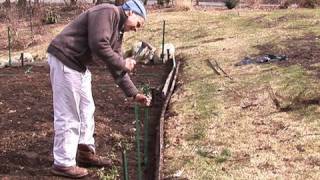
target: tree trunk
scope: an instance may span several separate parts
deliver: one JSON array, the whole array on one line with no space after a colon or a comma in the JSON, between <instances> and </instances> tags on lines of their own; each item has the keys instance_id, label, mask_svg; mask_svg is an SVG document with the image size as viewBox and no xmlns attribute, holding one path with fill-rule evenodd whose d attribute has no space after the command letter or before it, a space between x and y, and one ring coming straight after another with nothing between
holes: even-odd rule
<instances>
[{"instance_id":1,"label":"tree trunk","mask_svg":"<svg viewBox=\"0 0 320 180\"><path fill-rule=\"evenodd\" d=\"M4 7L8 8L12 7L11 6L10 0L5 0L5 2L3 4Z\"/></svg>"},{"instance_id":2,"label":"tree trunk","mask_svg":"<svg viewBox=\"0 0 320 180\"><path fill-rule=\"evenodd\" d=\"M103 2L103 0L97 0L96 3L96 5L104 3Z\"/></svg>"},{"instance_id":3,"label":"tree trunk","mask_svg":"<svg viewBox=\"0 0 320 180\"><path fill-rule=\"evenodd\" d=\"M122 5L125 1L123 0L115 0L115 5L118 6Z\"/></svg>"},{"instance_id":4,"label":"tree trunk","mask_svg":"<svg viewBox=\"0 0 320 180\"><path fill-rule=\"evenodd\" d=\"M18 0L17 6L21 8L25 8L27 5L27 1L25 0Z\"/></svg>"},{"instance_id":5,"label":"tree trunk","mask_svg":"<svg viewBox=\"0 0 320 180\"><path fill-rule=\"evenodd\" d=\"M40 6L40 0L34 0L34 4L38 6L39 4Z\"/></svg>"},{"instance_id":6,"label":"tree trunk","mask_svg":"<svg viewBox=\"0 0 320 180\"><path fill-rule=\"evenodd\" d=\"M72 6L76 6L77 4L77 0L70 0L70 5Z\"/></svg>"},{"instance_id":7,"label":"tree trunk","mask_svg":"<svg viewBox=\"0 0 320 180\"><path fill-rule=\"evenodd\" d=\"M164 4L164 0L157 0L157 4L163 6Z\"/></svg>"}]
</instances>

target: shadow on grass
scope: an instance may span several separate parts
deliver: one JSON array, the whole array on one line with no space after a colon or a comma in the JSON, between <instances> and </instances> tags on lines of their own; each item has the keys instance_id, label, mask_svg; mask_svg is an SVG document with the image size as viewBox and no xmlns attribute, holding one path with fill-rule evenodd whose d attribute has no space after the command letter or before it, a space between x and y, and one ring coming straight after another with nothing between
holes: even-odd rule
<instances>
[{"instance_id":1,"label":"shadow on grass","mask_svg":"<svg viewBox=\"0 0 320 180\"><path fill-rule=\"evenodd\" d=\"M313 33L309 33L299 37L296 37L282 41L277 44L271 43L255 46L260 52L258 55L271 54L280 54L288 56L288 61L282 61L276 63L280 66L286 67L297 64L300 65L306 69L316 72L318 78L320 78L320 69L315 66L314 65L320 62L320 36Z\"/></svg>"}]
</instances>

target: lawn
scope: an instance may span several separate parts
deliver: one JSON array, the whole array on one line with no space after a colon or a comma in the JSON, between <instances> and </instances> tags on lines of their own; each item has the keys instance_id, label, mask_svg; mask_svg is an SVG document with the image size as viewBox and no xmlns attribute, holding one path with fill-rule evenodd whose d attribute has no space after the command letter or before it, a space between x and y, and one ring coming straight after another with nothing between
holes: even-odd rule
<instances>
[{"instance_id":1,"label":"lawn","mask_svg":"<svg viewBox=\"0 0 320 180\"><path fill-rule=\"evenodd\" d=\"M164 175L168 178L177 177L191 179L272 179L276 178L285 179L316 179L320 177L320 108L319 103L320 73L320 16L319 9L310 10L306 9L291 9L287 10L262 11L258 10L206 11L166 12L151 13L144 29L136 34L128 34L126 46L138 38L157 45L161 45L161 32L163 20L166 20L166 32L165 41L176 44L178 57L183 61L183 71L180 76L178 88L172 98L169 109L170 115L166 121ZM238 66L233 66L245 57L257 57L265 54L286 55L289 60L281 62ZM207 63L207 59L216 61L232 79L216 75Z\"/></svg>"}]
</instances>

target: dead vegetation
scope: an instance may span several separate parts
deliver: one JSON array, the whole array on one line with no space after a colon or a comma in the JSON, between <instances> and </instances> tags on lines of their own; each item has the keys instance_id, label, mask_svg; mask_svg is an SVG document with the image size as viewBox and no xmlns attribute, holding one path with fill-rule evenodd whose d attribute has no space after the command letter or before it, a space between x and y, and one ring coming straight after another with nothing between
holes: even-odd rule
<instances>
[{"instance_id":1,"label":"dead vegetation","mask_svg":"<svg viewBox=\"0 0 320 180\"><path fill-rule=\"evenodd\" d=\"M182 75L180 88L172 98L172 105L170 111L179 112L174 116L170 116L167 121L166 132L166 165L165 174L169 177L192 179L226 179L236 177L242 179L291 178L315 178L319 177L317 162L320 154L318 150L319 128L319 77L317 77L319 65L318 53L320 45L318 40L319 32L314 25L319 20L319 16L313 13L276 11L271 13L261 11L252 13L248 12L232 13L226 13L210 12L201 17L189 15L190 19L201 19L205 22L210 21L205 17L217 22L203 27L205 36L199 35L199 39L191 37L186 43L181 43L180 51L188 54ZM254 64L238 67L233 65L245 56L255 57L267 54L288 55L288 61L262 64ZM214 62L215 58L220 66L232 79L213 70ZM193 46L194 41L199 42L199 46ZM207 59L211 60L213 64L208 63ZM186 30L181 26L182 31ZM214 31L210 30L214 26Z\"/></svg>"},{"instance_id":2,"label":"dead vegetation","mask_svg":"<svg viewBox=\"0 0 320 180\"><path fill-rule=\"evenodd\" d=\"M52 36L52 32L50 31L53 26L60 26L65 24L83 11L87 9L90 5L84 4L80 4L77 6L49 5L47 4L29 4L23 7L21 7L13 3L12 2L10 8L0 8L0 24L2 28L0 30L0 52L8 49L8 38L10 33L11 43L11 49L14 51L24 50L31 47L41 44L46 43Z\"/></svg>"}]
</instances>

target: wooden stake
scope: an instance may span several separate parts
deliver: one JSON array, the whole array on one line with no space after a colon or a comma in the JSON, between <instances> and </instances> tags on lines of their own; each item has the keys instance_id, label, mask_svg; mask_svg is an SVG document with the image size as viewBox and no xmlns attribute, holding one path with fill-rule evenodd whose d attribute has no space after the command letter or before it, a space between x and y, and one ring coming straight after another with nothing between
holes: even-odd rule
<instances>
[{"instance_id":1,"label":"wooden stake","mask_svg":"<svg viewBox=\"0 0 320 180\"><path fill-rule=\"evenodd\" d=\"M10 67L12 63L11 60L11 38L10 27L8 27L8 44L9 58L9 65Z\"/></svg>"},{"instance_id":2,"label":"wooden stake","mask_svg":"<svg viewBox=\"0 0 320 180\"><path fill-rule=\"evenodd\" d=\"M123 166L123 174L124 180L129 180L128 171L128 165L126 152L125 148L122 152Z\"/></svg>"},{"instance_id":3,"label":"wooden stake","mask_svg":"<svg viewBox=\"0 0 320 180\"><path fill-rule=\"evenodd\" d=\"M162 42L162 46L161 59L163 63L164 55L164 51L165 37L165 19L163 22L163 33Z\"/></svg>"},{"instance_id":4,"label":"wooden stake","mask_svg":"<svg viewBox=\"0 0 320 180\"><path fill-rule=\"evenodd\" d=\"M21 53L20 59L21 61L21 65L23 68L24 64L24 53Z\"/></svg>"}]
</instances>

